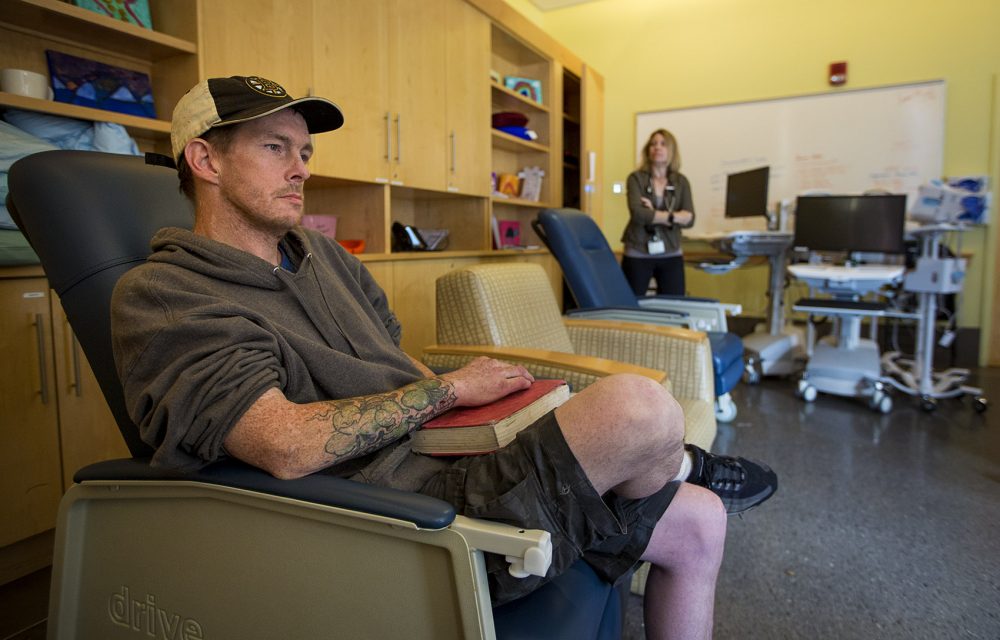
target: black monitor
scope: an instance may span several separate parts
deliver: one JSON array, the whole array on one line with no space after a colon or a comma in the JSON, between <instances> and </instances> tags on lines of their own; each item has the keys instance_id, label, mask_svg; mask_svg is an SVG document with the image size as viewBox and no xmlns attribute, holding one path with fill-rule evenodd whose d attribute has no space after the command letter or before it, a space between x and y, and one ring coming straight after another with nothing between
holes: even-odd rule
<instances>
[{"instance_id":1,"label":"black monitor","mask_svg":"<svg viewBox=\"0 0 1000 640\"><path fill-rule=\"evenodd\" d=\"M735 218L767 215L769 168L768 166L727 175L725 218Z\"/></svg>"},{"instance_id":2,"label":"black monitor","mask_svg":"<svg viewBox=\"0 0 1000 640\"><path fill-rule=\"evenodd\" d=\"M795 215L794 248L803 247L815 251L880 253L898 254L905 253L904 230L906 203L906 195L833 195L829 196L798 196Z\"/></svg>"}]
</instances>

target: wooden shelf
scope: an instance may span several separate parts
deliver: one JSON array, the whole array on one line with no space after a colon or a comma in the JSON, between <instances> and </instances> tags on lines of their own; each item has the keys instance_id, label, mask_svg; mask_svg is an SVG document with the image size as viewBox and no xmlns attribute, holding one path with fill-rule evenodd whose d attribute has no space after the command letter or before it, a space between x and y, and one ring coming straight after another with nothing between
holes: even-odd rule
<instances>
[{"instance_id":1,"label":"wooden shelf","mask_svg":"<svg viewBox=\"0 0 1000 640\"><path fill-rule=\"evenodd\" d=\"M428 251L408 252L359 254L355 255L361 262L374 262L408 260L421 260L446 259L468 257L484 257L518 255L536 255L549 253L546 248L516 250L508 249L498 250L494 249L484 250L442 251Z\"/></svg>"},{"instance_id":2,"label":"wooden shelf","mask_svg":"<svg viewBox=\"0 0 1000 640\"><path fill-rule=\"evenodd\" d=\"M549 153L549 147L538 143L520 138L495 129L492 129L493 147L517 153L530 151L544 153Z\"/></svg>"},{"instance_id":3,"label":"wooden shelf","mask_svg":"<svg viewBox=\"0 0 1000 640\"><path fill-rule=\"evenodd\" d=\"M64 103L27 97L8 93L0 92L0 106L10 107L55 115L91 121L111 122L123 125L132 134L142 137L169 138L171 122L162 120L135 116L111 111L97 109Z\"/></svg>"},{"instance_id":4,"label":"wooden shelf","mask_svg":"<svg viewBox=\"0 0 1000 640\"><path fill-rule=\"evenodd\" d=\"M58 0L4 0L0 5L0 21L12 27L70 41L99 43L102 48L137 58L155 61L183 54L196 54L198 49L194 42L111 18Z\"/></svg>"},{"instance_id":5,"label":"wooden shelf","mask_svg":"<svg viewBox=\"0 0 1000 640\"><path fill-rule=\"evenodd\" d=\"M516 198L512 198L499 196L492 196L491 199L494 204L507 205L521 207L541 209L546 208L551 208L552 205L548 203L537 201L533 201Z\"/></svg>"},{"instance_id":6,"label":"wooden shelf","mask_svg":"<svg viewBox=\"0 0 1000 640\"><path fill-rule=\"evenodd\" d=\"M543 104L539 103L501 85L494 82L491 85L495 96L494 103L505 108L510 108L527 107L531 109L548 113L550 109Z\"/></svg>"}]
</instances>

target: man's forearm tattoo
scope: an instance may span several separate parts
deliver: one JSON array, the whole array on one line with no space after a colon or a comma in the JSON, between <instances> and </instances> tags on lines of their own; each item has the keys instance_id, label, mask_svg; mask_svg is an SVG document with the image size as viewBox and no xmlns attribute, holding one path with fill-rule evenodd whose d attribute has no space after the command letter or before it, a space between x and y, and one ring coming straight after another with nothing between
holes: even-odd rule
<instances>
[{"instance_id":1,"label":"man's forearm tattoo","mask_svg":"<svg viewBox=\"0 0 1000 640\"><path fill-rule=\"evenodd\" d=\"M332 432L324 450L339 462L370 453L400 438L424 422L454 405L456 398L453 386L437 378L426 378L389 393L326 402L326 409L316 414L312 419L329 424L332 428Z\"/></svg>"}]
</instances>

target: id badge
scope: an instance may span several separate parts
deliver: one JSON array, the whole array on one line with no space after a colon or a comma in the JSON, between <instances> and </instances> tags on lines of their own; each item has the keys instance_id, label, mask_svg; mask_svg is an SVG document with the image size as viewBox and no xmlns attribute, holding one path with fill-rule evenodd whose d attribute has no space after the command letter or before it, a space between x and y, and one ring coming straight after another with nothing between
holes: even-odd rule
<instances>
[{"instance_id":1,"label":"id badge","mask_svg":"<svg viewBox=\"0 0 1000 640\"><path fill-rule=\"evenodd\" d=\"M665 242L661 239L653 239L647 242L648 253L651 255L657 255L665 253Z\"/></svg>"}]
</instances>

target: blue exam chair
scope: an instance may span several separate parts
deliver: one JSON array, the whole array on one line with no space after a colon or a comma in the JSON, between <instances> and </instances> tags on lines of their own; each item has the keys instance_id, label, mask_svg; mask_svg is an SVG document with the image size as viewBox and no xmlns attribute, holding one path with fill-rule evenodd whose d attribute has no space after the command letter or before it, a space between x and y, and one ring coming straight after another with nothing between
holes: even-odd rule
<instances>
[{"instance_id":1,"label":"blue exam chair","mask_svg":"<svg viewBox=\"0 0 1000 640\"><path fill-rule=\"evenodd\" d=\"M441 500L318 474L288 482L232 460L195 472L168 472L148 465L150 451L127 414L111 351L110 297L118 277L147 258L151 236L159 227L192 225L190 205L178 192L176 172L135 158L94 152L50 151L25 157L10 168L8 207L35 250L94 371L133 458L99 463L80 469L61 503L56 533L48 625L50 638L130 638L140 634L161 637L252 638L620 638L628 580L618 587L603 582L583 561L525 598L492 610L485 580L483 552L506 554L515 571L544 572L550 556L549 534L457 516L451 506Z\"/></svg>"},{"instance_id":2,"label":"blue exam chair","mask_svg":"<svg viewBox=\"0 0 1000 640\"><path fill-rule=\"evenodd\" d=\"M729 393L742 377L745 367L743 343L739 336L727 331L726 312L739 313L739 305L720 304L713 299L663 296L637 298L628 283L603 233L591 217L576 209L543 209L532 223L533 228L559 262L567 285L579 309L568 312L568 316L624 320L657 324L678 325L707 332L711 344L716 398L716 419L727 423L736 417L737 409Z\"/></svg>"}]
</instances>

